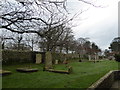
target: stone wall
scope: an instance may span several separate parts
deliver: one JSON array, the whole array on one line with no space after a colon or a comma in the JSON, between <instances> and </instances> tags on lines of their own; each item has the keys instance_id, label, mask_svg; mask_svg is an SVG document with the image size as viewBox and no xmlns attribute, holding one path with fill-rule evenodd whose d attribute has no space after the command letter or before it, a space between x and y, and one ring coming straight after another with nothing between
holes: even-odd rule
<instances>
[{"instance_id":1,"label":"stone wall","mask_svg":"<svg viewBox=\"0 0 120 90\"><path fill-rule=\"evenodd\" d=\"M33 51L35 52L29 51L24 51L18 50L20 51L16 50L2 50L2 64L8 64L23 63L44 63L46 58L45 56L45 52L37 52ZM77 54L70 54L56 53L51 53L52 55L52 63L55 63L56 60L60 61L58 62L63 62L64 60L68 60L76 58L79 58L79 55ZM38 56L42 58L37 58ZM41 55L42 56L39 55L40 53ZM36 61L37 60L39 61Z\"/></svg>"},{"instance_id":2,"label":"stone wall","mask_svg":"<svg viewBox=\"0 0 120 90\"><path fill-rule=\"evenodd\" d=\"M111 87L114 81L120 79L120 78L118 78L120 75L120 71L118 70L114 70L112 71L111 71L101 78L96 82L90 86L87 90L98 90L105 89L109 90Z\"/></svg>"},{"instance_id":3,"label":"stone wall","mask_svg":"<svg viewBox=\"0 0 120 90\"><path fill-rule=\"evenodd\" d=\"M36 61L36 54L38 54L38 53L42 55L42 62L44 62L44 61L45 57L44 59L45 55L44 54L46 53L38 52L27 51L23 51L13 50L15 51L11 50L2 50L2 64L8 64L21 63L35 63Z\"/></svg>"}]
</instances>

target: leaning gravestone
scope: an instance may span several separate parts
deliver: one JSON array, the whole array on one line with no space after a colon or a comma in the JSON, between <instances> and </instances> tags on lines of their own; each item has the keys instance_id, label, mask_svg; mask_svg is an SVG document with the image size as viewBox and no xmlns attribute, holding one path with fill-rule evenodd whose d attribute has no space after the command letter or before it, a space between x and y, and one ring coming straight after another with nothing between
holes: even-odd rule
<instances>
[{"instance_id":1,"label":"leaning gravestone","mask_svg":"<svg viewBox=\"0 0 120 90\"><path fill-rule=\"evenodd\" d=\"M36 54L36 64L40 64L42 62L42 58L41 54Z\"/></svg>"},{"instance_id":2,"label":"leaning gravestone","mask_svg":"<svg viewBox=\"0 0 120 90\"><path fill-rule=\"evenodd\" d=\"M52 69L52 56L51 52L46 52L45 65L45 70L50 69Z\"/></svg>"}]
</instances>

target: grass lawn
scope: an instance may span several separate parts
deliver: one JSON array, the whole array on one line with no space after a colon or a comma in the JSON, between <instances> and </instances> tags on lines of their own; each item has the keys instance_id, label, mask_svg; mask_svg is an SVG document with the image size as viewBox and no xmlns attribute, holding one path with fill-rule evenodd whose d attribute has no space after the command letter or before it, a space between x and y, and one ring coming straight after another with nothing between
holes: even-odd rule
<instances>
[{"instance_id":1,"label":"grass lawn","mask_svg":"<svg viewBox=\"0 0 120 90\"><path fill-rule=\"evenodd\" d=\"M38 72L28 73L21 73L16 71L16 68L23 67L26 65L15 65L3 66L3 69L12 71L12 74L7 76L3 76L2 81L2 87L5 88L87 88L93 83L103 76L104 75L111 70L115 70L118 69L118 62L114 61L103 61L101 62L94 63L92 62L72 62L68 64L66 64L69 65L73 67L73 73L69 74L62 74L50 72L45 71L41 71L43 70L43 64L38 65L34 64L29 64L34 68L38 68L39 70ZM66 66L67 65L59 64L60 65L54 65L55 69L60 69L62 70L66 69Z\"/></svg>"}]
</instances>

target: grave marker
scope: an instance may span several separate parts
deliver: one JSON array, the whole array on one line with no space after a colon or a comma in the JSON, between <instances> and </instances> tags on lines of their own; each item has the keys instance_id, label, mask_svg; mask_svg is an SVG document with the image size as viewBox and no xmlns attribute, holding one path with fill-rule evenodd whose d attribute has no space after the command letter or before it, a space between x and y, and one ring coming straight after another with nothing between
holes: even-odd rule
<instances>
[{"instance_id":1,"label":"grave marker","mask_svg":"<svg viewBox=\"0 0 120 90\"><path fill-rule=\"evenodd\" d=\"M36 64L40 64L42 62L42 58L41 54L36 54Z\"/></svg>"},{"instance_id":2,"label":"grave marker","mask_svg":"<svg viewBox=\"0 0 120 90\"><path fill-rule=\"evenodd\" d=\"M51 69L52 67L52 56L51 52L46 52L46 56L45 63L45 67L46 71L47 69Z\"/></svg>"},{"instance_id":3,"label":"grave marker","mask_svg":"<svg viewBox=\"0 0 120 90\"><path fill-rule=\"evenodd\" d=\"M58 64L58 60L55 60L55 64Z\"/></svg>"},{"instance_id":4,"label":"grave marker","mask_svg":"<svg viewBox=\"0 0 120 90\"><path fill-rule=\"evenodd\" d=\"M91 55L88 55L89 61L91 60Z\"/></svg>"}]
</instances>

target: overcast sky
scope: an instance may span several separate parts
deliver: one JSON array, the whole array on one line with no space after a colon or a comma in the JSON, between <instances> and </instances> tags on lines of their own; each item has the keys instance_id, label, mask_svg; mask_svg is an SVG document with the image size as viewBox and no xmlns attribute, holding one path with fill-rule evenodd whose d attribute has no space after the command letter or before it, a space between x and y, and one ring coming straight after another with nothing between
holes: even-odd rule
<instances>
[{"instance_id":1,"label":"overcast sky","mask_svg":"<svg viewBox=\"0 0 120 90\"><path fill-rule=\"evenodd\" d=\"M77 24L77 26L72 28L73 31L76 38L82 37L85 38L90 38L89 40L96 43L102 50L107 49L114 38L118 36L118 1L120 1L120 0L92 0L97 2L92 2L95 4L93 5L100 6L100 5L105 8L97 8L79 1L80 0L67 0L67 9L70 13L70 17L71 16L78 12L82 10L88 10L86 11L76 18L73 22L75 24ZM91 0L85 0L88 1L93 1Z\"/></svg>"},{"instance_id":2,"label":"overcast sky","mask_svg":"<svg viewBox=\"0 0 120 90\"><path fill-rule=\"evenodd\" d=\"M90 38L90 41L94 42L103 50L108 48L111 42L114 38L118 36L118 1L120 0L95 0L97 1L93 3L97 6L101 6L100 5L105 8L97 8L83 3L77 0L68 0L68 1L67 5L69 10L72 14L77 12L81 10L87 10L74 20L74 23L78 25L77 26L72 28L76 38L82 37L86 38L86 37ZM86 0L88 1L90 0Z\"/></svg>"}]
</instances>

